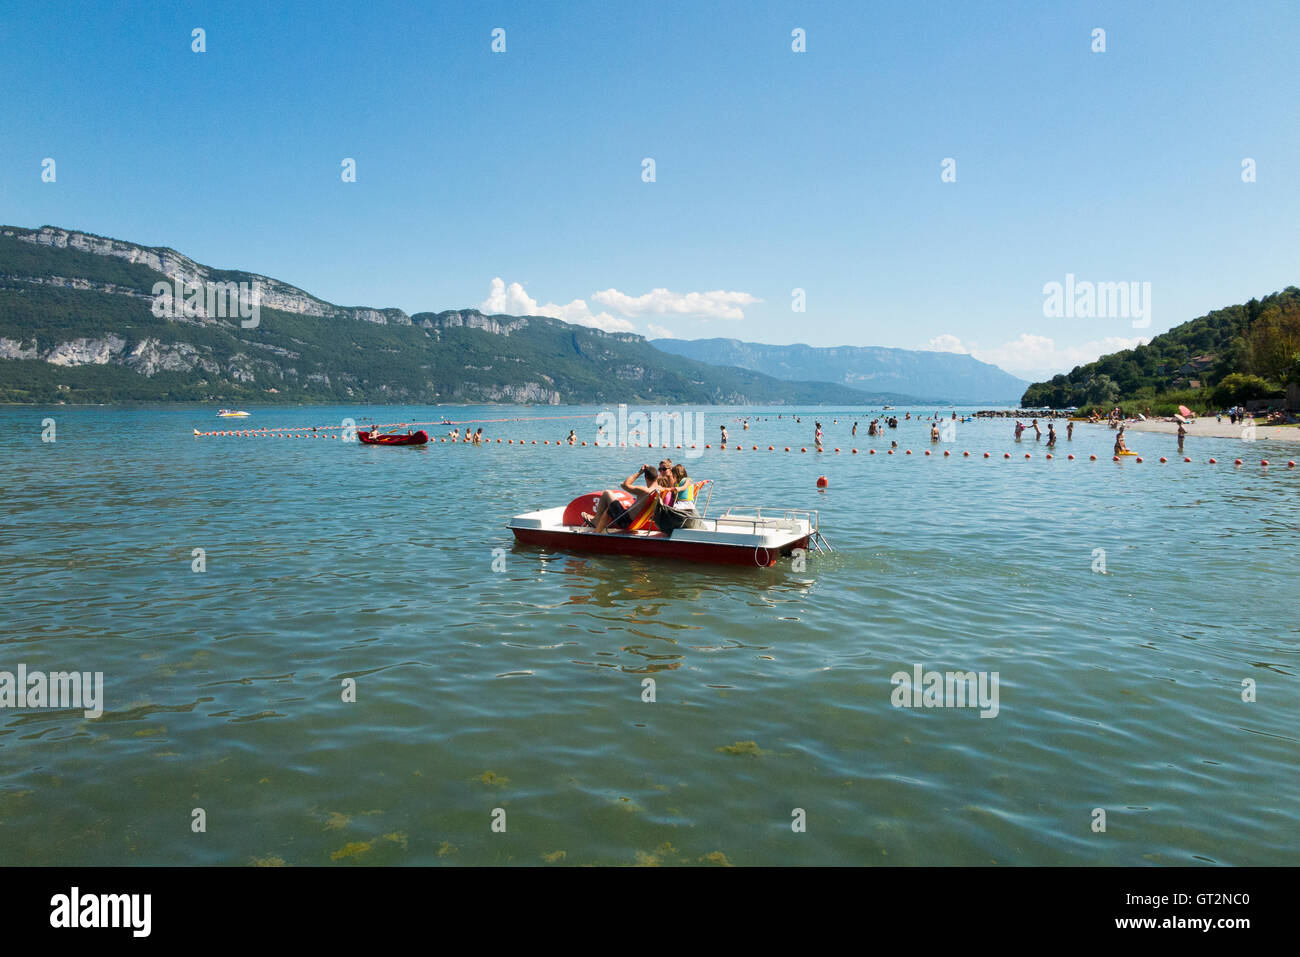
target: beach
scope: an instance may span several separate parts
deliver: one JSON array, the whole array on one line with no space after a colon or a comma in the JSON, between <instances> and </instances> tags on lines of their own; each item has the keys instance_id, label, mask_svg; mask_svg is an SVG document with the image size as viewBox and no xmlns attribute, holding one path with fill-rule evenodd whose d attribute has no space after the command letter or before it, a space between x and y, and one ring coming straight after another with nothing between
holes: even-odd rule
<instances>
[{"instance_id":1,"label":"beach","mask_svg":"<svg viewBox=\"0 0 1300 957\"><path fill-rule=\"evenodd\" d=\"M1242 438L1243 425L1230 423L1226 418L1220 423L1211 418L1206 418L1190 422L1186 425L1187 437ZM1255 425L1255 441L1280 441L1295 442L1300 441L1300 426L1275 426ZM1130 431L1176 434L1179 423L1149 419L1144 421L1129 421L1125 423L1126 429Z\"/></svg>"}]
</instances>

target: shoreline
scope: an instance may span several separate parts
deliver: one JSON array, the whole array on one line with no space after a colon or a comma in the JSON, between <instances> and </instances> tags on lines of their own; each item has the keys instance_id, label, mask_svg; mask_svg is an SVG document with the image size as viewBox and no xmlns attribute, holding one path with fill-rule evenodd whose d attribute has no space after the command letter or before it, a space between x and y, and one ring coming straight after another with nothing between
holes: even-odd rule
<instances>
[{"instance_id":1,"label":"shoreline","mask_svg":"<svg viewBox=\"0 0 1300 957\"><path fill-rule=\"evenodd\" d=\"M1226 419L1221 423L1210 418L1197 420L1186 425L1187 437L1242 439L1242 425L1229 423ZM1300 442L1300 427L1292 426L1274 426L1256 425L1255 430L1255 441ZM1157 433L1176 435L1178 423L1153 420L1144 421L1125 421L1124 425L1127 431Z\"/></svg>"}]
</instances>

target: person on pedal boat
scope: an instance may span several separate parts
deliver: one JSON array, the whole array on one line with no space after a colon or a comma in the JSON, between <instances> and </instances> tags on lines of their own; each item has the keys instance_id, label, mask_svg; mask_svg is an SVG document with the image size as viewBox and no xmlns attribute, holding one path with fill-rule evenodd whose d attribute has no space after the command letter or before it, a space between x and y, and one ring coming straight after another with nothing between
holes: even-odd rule
<instances>
[{"instance_id":1,"label":"person on pedal boat","mask_svg":"<svg viewBox=\"0 0 1300 957\"><path fill-rule=\"evenodd\" d=\"M641 514L649 505L648 499L655 498L672 488L672 477L667 471L658 474L653 466L643 465L639 471L630 476L621 483L622 490L637 497L631 506L625 506L609 489L602 493L595 515L583 513L582 518L600 534L612 528L619 530L626 529L636 515ZM645 485L640 487L634 484L638 478L644 479Z\"/></svg>"}]
</instances>

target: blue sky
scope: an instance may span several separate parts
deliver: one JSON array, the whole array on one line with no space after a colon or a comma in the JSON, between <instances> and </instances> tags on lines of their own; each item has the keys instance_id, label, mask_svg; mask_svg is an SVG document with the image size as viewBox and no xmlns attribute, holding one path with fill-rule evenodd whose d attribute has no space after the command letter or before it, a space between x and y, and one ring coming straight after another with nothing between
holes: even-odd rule
<instances>
[{"instance_id":1,"label":"blue sky","mask_svg":"<svg viewBox=\"0 0 1300 957\"><path fill-rule=\"evenodd\" d=\"M1300 216L1300 11L1294 3L706 3L22 4L0 4L0 223L52 224L179 250L208 265L261 271L339 304L429 310L486 305L548 314L654 335L965 350L1027 377L1060 371L1219 307L1297 283ZM1045 317L1045 283L1077 281L1151 283L1151 326L1136 330L1128 317ZM191 52L192 28L206 30L206 53ZM56 159L57 182L41 182L43 158ZM341 181L342 159L356 159L357 182ZM956 160L956 182L940 182L943 159ZM792 29L806 30L806 53L792 52ZM506 52L492 53L492 29L505 29ZM1257 181L1242 183L1242 159L1255 160ZM792 289L806 290L806 312L792 310ZM1091 52L1096 27L1106 30L1106 52ZM643 158L655 160L655 182L642 182Z\"/></svg>"}]
</instances>

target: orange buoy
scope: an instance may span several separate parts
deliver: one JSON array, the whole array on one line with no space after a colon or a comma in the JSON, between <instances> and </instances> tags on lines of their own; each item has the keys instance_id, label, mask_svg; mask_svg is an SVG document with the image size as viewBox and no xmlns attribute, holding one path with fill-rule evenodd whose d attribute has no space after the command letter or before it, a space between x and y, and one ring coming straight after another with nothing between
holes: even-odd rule
<instances>
[{"instance_id":1,"label":"orange buoy","mask_svg":"<svg viewBox=\"0 0 1300 957\"><path fill-rule=\"evenodd\" d=\"M963 452L963 457L969 457L970 454L968 450Z\"/></svg>"},{"instance_id":2,"label":"orange buoy","mask_svg":"<svg viewBox=\"0 0 1300 957\"><path fill-rule=\"evenodd\" d=\"M984 454L983 452L983 457L986 459L990 457L990 453L985 452Z\"/></svg>"},{"instance_id":3,"label":"orange buoy","mask_svg":"<svg viewBox=\"0 0 1300 957\"><path fill-rule=\"evenodd\" d=\"M773 446L769 446L769 451L773 451L774 449L774 447Z\"/></svg>"},{"instance_id":4,"label":"orange buoy","mask_svg":"<svg viewBox=\"0 0 1300 957\"><path fill-rule=\"evenodd\" d=\"M1138 456L1134 458L1137 463L1141 463L1143 460L1141 456Z\"/></svg>"},{"instance_id":5,"label":"orange buoy","mask_svg":"<svg viewBox=\"0 0 1300 957\"><path fill-rule=\"evenodd\" d=\"M1071 453L1067 455L1067 459L1069 460L1073 460L1075 456Z\"/></svg>"},{"instance_id":6,"label":"orange buoy","mask_svg":"<svg viewBox=\"0 0 1300 957\"><path fill-rule=\"evenodd\" d=\"M1009 453L1004 453L1004 459L1009 459L1010 457Z\"/></svg>"},{"instance_id":7,"label":"orange buoy","mask_svg":"<svg viewBox=\"0 0 1300 957\"><path fill-rule=\"evenodd\" d=\"M1269 464L1268 460L1261 460L1261 466L1267 467Z\"/></svg>"},{"instance_id":8,"label":"orange buoy","mask_svg":"<svg viewBox=\"0 0 1300 957\"><path fill-rule=\"evenodd\" d=\"M1045 456L1047 460L1052 460L1053 458L1052 454L1047 452L1046 456Z\"/></svg>"},{"instance_id":9,"label":"orange buoy","mask_svg":"<svg viewBox=\"0 0 1300 957\"><path fill-rule=\"evenodd\" d=\"M801 447L801 453L806 453L807 451L806 447Z\"/></svg>"},{"instance_id":10,"label":"orange buoy","mask_svg":"<svg viewBox=\"0 0 1300 957\"><path fill-rule=\"evenodd\" d=\"M855 448L854 448L850 451L852 451L852 454L858 454L858 450Z\"/></svg>"},{"instance_id":11,"label":"orange buoy","mask_svg":"<svg viewBox=\"0 0 1300 957\"><path fill-rule=\"evenodd\" d=\"M949 451L947 450L944 451L944 456L947 457L949 456Z\"/></svg>"},{"instance_id":12,"label":"orange buoy","mask_svg":"<svg viewBox=\"0 0 1300 957\"><path fill-rule=\"evenodd\" d=\"M824 476L820 476L816 482L817 487L822 488L828 487L828 479Z\"/></svg>"},{"instance_id":13,"label":"orange buoy","mask_svg":"<svg viewBox=\"0 0 1300 957\"><path fill-rule=\"evenodd\" d=\"M876 450L873 448L869 450L869 454L873 455L876 454Z\"/></svg>"},{"instance_id":14,"label":"orange buoy","mask_svg":"<svg viewBox=\"0 0 1300 957\"><path fill-rule=\"evenodd\" d=\"M841 451L838 447L833 450L837 453L838 453Z\"/></svg>"},{"instance_id":15,"label":"orange buoy","mask_svg":"<svg viewBox=\"0 0 1300 957\"><path fill-rule=\"evenodd\" d=\"M1210 465L1211 464L1217 464L1217 460L1215 458L1211 458L1208 460Z\"/></svg>"},{"instance_id":16,"label":"orange buoy","mask_svg":"<svg viewBox=\"0 0 1300 957\"><path fill-rule=\"evenodd\" d=\"M758 450L758 448L755 444L755 446L752 446L752 450Z\"/></svg>"},{"instance_id":17,"label":"orange buoy","mask_svg":"<svg viewBox=\"0 0 1300 957\"><path fill-rule=\"evenodd\" d=\"M1242 460L1238 458L1234 462L1235 465L1239 466L1243 464Z\"/></svg>"},{"instance_id":18,"label":"orange buoy","mask_svg":"<svg viewBox=\"0 0 1300 957\"><path fill-rule=\"evenodd\" d=\"M892 449L888 450L887 449L887 454L892 455L894 454L894 450Z\"/></svg>"},{"instance_id":19,"label":"orange buoy","mask_svg":"<svg viewBox=\"0 0 1300 957\"><path fill-rule=\"evenodd\" d=\"M926 456L930 456L931 454L930 450L925 450L925 454Z\"/></svg>"},{"instance_id":20,"label":"orange buoy","mask_svg":"<svg viewBox=\"0 0 1300 957\"><path fill-rule=\"evenodd\" d=\"M784 451L787 452L791 452L790 447L785 447Z\"/></svg>"},{"instance_id":21,"label":"orange buoy","mask_svg":"<svg viewBox=\"0 0 1300 957\"><path fill-rule=\"evenodd\" d=\"M905 451L907 455L911 455L912 453L913 452L909 449Z\"/></svg>"},{"instance_id":22,"label":"orange buoy","mask_svg":"<svg viewBox=\"0 0 1300 957\"><path fill-rule=\"evenodd\" d=\"M1090 455L1090 460L1092 461L1096 461L1096 455L1094 454L1095 455Z\"/></svg>"},{"instance_id":23,"label":"orange buoy","mask_svg":"<svg viewBox=\"0 0 1300 957\"><path fill-rule=\"evenodd\" d=\"M1029 459L1031 458L1031 454L1029 453L1025 453L1025 459Z\"/></svg>"},{"instance_id":24,"label":"orange buoy","mask_svg":"<svg viewBox=\"0 0 1300 957\"><path fill-rule=\"evenodd\" d=\"M1160 463L1166 463L1167 461L1166 457L1162 456L1159 460Z\"/></svg>"}]
</instances>

